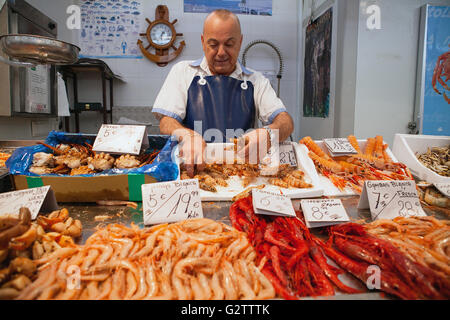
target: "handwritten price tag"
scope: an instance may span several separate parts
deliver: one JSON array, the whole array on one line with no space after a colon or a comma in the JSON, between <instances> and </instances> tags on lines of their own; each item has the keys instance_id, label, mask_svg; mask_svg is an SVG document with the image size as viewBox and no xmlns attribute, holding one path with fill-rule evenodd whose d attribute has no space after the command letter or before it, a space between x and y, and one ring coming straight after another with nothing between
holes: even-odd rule
<instances>
[{"instance_id":1,"label":"handwritten price tag","mask_svg":"<svg viewBox=\"0 0 450 320\"><path fill-rule=\"evenodd\" d=\"M187 180L175 181L142 185L143 209L145 225L173 222L196 218L203 218L203 214L200 195L199 194L199 187L197 178Z\"/></svg>"},{"instance_id":2,"label":"handwritten price tag","mask_svg":"<svg viewBox=\"0 0 450 320\"><path fill-rule=\"evenodd\" d=\"M4 193L0 194L0 215L7 214L18 214L21 207L26 207L30 210L33 221L40 212L50 212L58 209L58 207L54 193L50 186L42 187Z\"/></svg>"},{"instance_id":3,"label":"handwritten price tag","mask_svg":"<svg viewBox=\"0 0 450 320\"><path fill-rule=\"evenodd\" d=\"M325 139L323 140L325 144L332 156L341 156L345 155L356 154L357 152L354 148L346 138L333 138L331 139Z\"/></svg>"},{"instance_id":4,"label":"handwritten price tag","mask_svg":"<svg viewBox=\"0 0 450 320\"><path fill-rule=\"evenodd\" d=\"M309 199L307 200L302 200L301 203L302 210L305 217L307 227L310 228L320 227L338 224L348 222L349 218L347 213L340 199Z\"/></svg>"},{"instance_id":5,"label":"handwritten price tag","mask_svg":"<svg viewBox=\"0 0 450 320\"><path fill-rule=\"evenodd\" d=\"M364 185L358 206L359 209L365 209L370 208L371 214L373 220L382 219L392 219L399 216L403 217L416 216L426 216L420 204L416 188L416 185L414 181L385 181L366 181Z\"/></svg>"},{"instance_id":6,"label":"handwritten price tag","mask_svg":"<svg viewBox=\"0 0 450 320\"><path fill-rule=\"evenodd\" d=\"M292 143L288 142L284 142L280 144L279 149L279 159L280 165L284 164L288 164L293 167L297 167L298 166L295 152Z\"/></svg>"},{"instance_id":7,"label":"handwritten price tag","mask_svg":"<svg viewBox=\"0 0 450 320\"><path fill-rule=\"evenodd\" d=\"M444 195L447 197L450 197L450 183L434 183L435 187Z\"/></svg>"},{"instance_id":8,"label":"handwritten price tag","mask_svg":"<svg viewBox=\"0 0 450 320\"><path fill-rule=\"evenodd\" d=\"M279 194L263 190L257 189L252 189L253 203L254 210L256 214L262 214L295 217L296 215L292 203L289 197Z\"/></svg>"},{"instance_id":9,"label":"handwritten price tag","mask_svg":"<svg viewBox=\"0 0 450 320\"><path fill-rule=\"evenodd\" d=\"M149 144L146 126L119 125L103 124L98 133L92 149L96 152L105 152L113 154L129 154L138 155L142 149L148 148Z\"/></svg>"}]
</instances>

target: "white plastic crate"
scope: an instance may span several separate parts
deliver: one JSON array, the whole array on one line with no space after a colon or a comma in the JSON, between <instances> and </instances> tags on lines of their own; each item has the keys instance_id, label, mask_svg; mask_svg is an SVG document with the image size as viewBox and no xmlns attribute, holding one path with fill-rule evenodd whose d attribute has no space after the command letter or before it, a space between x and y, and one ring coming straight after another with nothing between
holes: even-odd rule
<instances>
[{"instance_id":1,"label":"white plastic crate","mask_svg":"<svg viewBox=\"0 0 450 320\"><path fill-rule=\"evenodd\" d=\"M416 154L419 155L427 152L428 148L437 147L447 147L450 143L450 136L417 135L401 134L396 134L394 139L393 152L399 161L407 165L413 175L422 180L424 180L430 183L450 183L450 177L445 177L438 174L424 166L417 158Z\"/></svg>"}]
</instances>

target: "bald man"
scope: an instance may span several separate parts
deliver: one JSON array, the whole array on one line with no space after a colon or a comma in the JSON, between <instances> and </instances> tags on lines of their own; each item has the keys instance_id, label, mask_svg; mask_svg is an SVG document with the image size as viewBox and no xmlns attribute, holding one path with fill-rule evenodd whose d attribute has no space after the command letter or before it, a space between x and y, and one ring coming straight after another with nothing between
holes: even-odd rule
<instances>
[{"instance_id":1,"label":"bald man","mask_svg":"<svg viewBox=\"0 0 450 320\"><path fill-rule=\"evenodd\" d=\"M232 138L244 135L246 143L239 151L241 155L252 158L250 153L256 153L256 159L262 159L274 143L288 138L294 129L293 122L282 101L278 98L269 81L260 73L241 65L238 58L243 38L238 17L229 11L223 9L215 11L208 15L204 22L203 34L201 35L204 57L196 61L181 61L172 68L157 97L152 111L160 121L160 133L176 136L180 144L180 153L186 166L188 174L192 177L196 168L198 172L204 168L204 150L206 142L228 142ZM255 128L258 117L265 126L249 132L250 128Z\"/></svg>"}]
</instances>

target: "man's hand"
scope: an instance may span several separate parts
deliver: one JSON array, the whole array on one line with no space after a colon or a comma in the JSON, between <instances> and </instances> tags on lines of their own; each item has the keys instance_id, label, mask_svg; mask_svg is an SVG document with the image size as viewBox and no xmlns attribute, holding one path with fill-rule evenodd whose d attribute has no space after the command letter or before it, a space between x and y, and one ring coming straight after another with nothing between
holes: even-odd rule
<instances>
[{"instance_id":1,"label":"man's hand","mask_svg":"<svg viewBox=\"0 0 450 320\"><path fill-rule=\"evenodd\" d=\"M206 147L206 144L201 135L191 130L187 129L180 129L173 133L178 137L179 141L180 149L180 156L183 160L188 175L192 178L194 177L195 167L199 171L203 170L205 165L204 156L204 151Z\"/></svg>"},{"instance_id":2,"label":"man's hand","mask_svg":"<svg viewBox=\"0 0 450 320\"><path fill-rule=\"evenodd\" d=\"M254 130L249 133L245 135L241 138L245 141L245 145L238 142L238 157L241 159L245 159L245 162L252 164L258 164L267 154L271 146L269 134L267 129L263 128L258 129Z\"/></svg>"}]
</instances>

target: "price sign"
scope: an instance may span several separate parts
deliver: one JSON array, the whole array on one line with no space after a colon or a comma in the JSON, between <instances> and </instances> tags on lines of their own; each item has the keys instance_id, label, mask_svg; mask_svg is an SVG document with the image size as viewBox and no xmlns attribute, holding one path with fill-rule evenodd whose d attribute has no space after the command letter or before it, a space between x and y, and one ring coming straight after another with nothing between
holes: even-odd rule
<instances>
[{"instance_id":1,"label":"price sign","mask_svg":"<svg viewBox=\"0 0 450 320\"><path fill-rule=\"evenodd\" d=\"M359 209L365 209L370 208L371 214L373 220L382 219L392 219L399 216L403 217L416 216L426 216L420 204L416 188L416 185L414 181L366 181L364 185L358 206Z\"/></svg>"},{"instance_id":2,"label":"price sign","mask_svg":"<svg viewBox=\"0 0 450 320\"><path fill-rule=\"evenodd\" d=\"M18 214L21 207L26 207L30 210L33 221L40 212L50 212L58 209L58 207L54 193L50 186L43 186L45 187L34 188L0 194L0 215L9 214Z\"/></svg>"},{"instance_id":3,"label":"price sign","mask_svg":"<svg viewBox=\"0 0 450 320\"><path fill-rule=\"evenodd\" d=\"M148 148L149 144L146 126L119 125L103 124L98 133L92 149L96 152L104 152L112 154L127 154L138 155L142 149Z\"/></svg>"},{"instance_id":4,"label":"price sign","mask_svg":"<svg viewBox=\"0 0 450 320\"><path fill-rule=\"evenodd\" d=\"M294 149L294 146L289 142L284 142L280 144L279 149L279 159L280 165L284 164L288 164L293 167L297 167L298 166L296 156Z\"/></svg>"},{"instance_id":5,"label":"price sign","mask_svg":"<svg viewBox=\"0 0 450 320\"><path fill-rule=\"evenodd\" d=\"M450 183L434 183L434 185L441 193L447 197L450 197Z\"/></svg>"},{"instance_id":6,"label":"price sign","mask_svg":"<svg viewBox=\"0 0 450 320\"><path fill-rule=\"evenodd\" d=\"M330 153L333 157L336 156L340 156L353 154L357 154L357 152L354 148L346 138L334 138L330 139L325 139L323 140Z\"/></svg>"},{"instance_id":7,"label":"price sign","mask_svg":"<svg viewBox=\"0 0 450 320\"><path fill-rule=\"evenodd\" d=\"M349 220L349 217L340 199L309 199L307 200L302 200L301 203L302 210L305 218L307 227L310 228L320 227L338 224L350 221Z\"/></svg>"},{"instance_id":8,"label":"price sign","mask_svg":"<svg viewBox=\"0 0 450 320\"><path fill-rule=\"evenodd\" d=\"M181 221L186 219L203 218L201 199L199 193L198 179L189 179L187 180L175 181L142 185L143 208L144 222L146 225Z\"/></svg>"},{"instance_id":9,"label":"price sign","mask_svg":"<svg viewBox=\"0 0 450 320\"><path fill-rule=\"evenodd\" d=\"M290 198L284 195L276 193L258 189L253 189L252 192L253 206L256 214L263 214L270 215L283 216L296 217L296 215Z\"/></svg>"}]
</instances>

